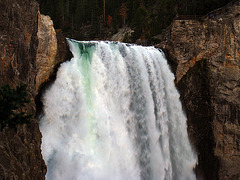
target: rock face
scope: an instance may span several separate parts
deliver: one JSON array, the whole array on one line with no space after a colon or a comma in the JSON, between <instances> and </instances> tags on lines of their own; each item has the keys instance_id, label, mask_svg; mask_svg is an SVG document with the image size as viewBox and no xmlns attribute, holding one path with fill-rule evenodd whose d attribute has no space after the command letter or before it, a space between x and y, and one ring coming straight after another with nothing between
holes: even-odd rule
<instances>
[{"instance_id":1,"label":"rock face","mask_svg":"<svg viewBox=\"0 0 240 180\"><path fill-rule=\"evenodd\" d=\"M157 37L162 42L156 46L163 49L176 76L176 83L179 89L184 107L187 115L190 135L190 137L198 153L199 161L199 166L197 172L199 177L202 176L206 179L234 179L238 180L240 177L240 38L240 1L236 1L199 19L183 20L175 20L171 25L164 33Z\"/></svg>"},{"instance_id":2,"label":"rock face","mask_svg":"<svg viewBox=\"0 0 240 180\"><path fill-rule=\"evenodd\" d=\"M9 84L13 86L18 85L20 82L28 85L29 94L31 101L28 107L28 112L35 113L35 107L34 100L36 93L35 87L36 65L35 61L38 42L37 38L38 22L38 4L32 0L11 0L5 1L1 0L0 5L1 9L0 14L0 85ZM8 130L6 129L0 132L0 179L44 179L44 175L46 171L44 160L43 162L40 148L41 144L41 134L38 127L38 123L35 119L32 123L31 127L23 126L17 128L17 133L13 130Z\"/></svg>"},{"instance_id":3,"label":"rock face","mask_svg":"<svg viewBox=\"0 0 240 180\"><path fill-rule=\"evenodd\" d=\"M130 42L132 40L128 39L132 36L131 35L134 31L128 27L124 27L120 29L119 29L118 33L114 34L110 39L112 41L119 41L121 42L128 41Z\"/></svg>"},{"instance_id":4,"label":"rock face","mask_svg":"<svg viewBox=\"0 0 240 180\"><path fill-rule=\"evenodd\" d=\"M0 0L0 86L7 84L15 86L21 83L27 84L29 95L31 102L27 107L26 111L35 115L37 109L35 103L36 95L40 93L40 90L43 85L53 74L58 65L65 60L67 49L66 41L60 30L55 32L53 25L49 17L38 14L39 9L38 4L35 0ZM17 131L5 128L3 131L0 131L0 179L36 179L38 180L45 179L46 167L41 154L41 135L37 119L33 119L30 126L23 125L17 127Z\"/></svg>"},{"instance_id":5,"label":"rock face","mask_svg":"<svg viewBox=\"0 0 240 180\"><path fill-rule=\"evenodd\" d=\"M1 78L0 85L8 83L15 85L21 82L28 84L29 89L32 93L34 97L35 93L35 89L34 85L35 77L34 75L36 70L35 65L35 59L38 42L36 34L37 32L37 19L38 5L35 1L29 0L22 1L20 0L11 0L5 1L1 0L0 3L1 10L0 17L0 80Z\"/></svg>"},{"instance_id":6,"label":"rock face","mask_svg":"<svg viewBox=\"0 0 240 180\"><path fill-rule=\"evenodd\" d=\"M51 20L49 16L44 16L39 13L38 16L38 30L37 34L38 40L38 46L36 60L36 67L37 71L36 80L36 89L39 90L41 84L42 84L49 79L49 77L53 72L55 64L55 59L57 52L57 39L55 30L53 26L53 22Z\"/></svg>"},{"instance_id":7,"label":"rock face","mask_svg":"<svg viewBox=\"0 0 240 180\"><path fill-rule=\"evenodd\" d=\"M46 83L50 80L52 76L54 76L56 71L60 64L66 60L66 59L70 60L71 56L71 52L69 50L67 46L66 39L63 35L61 30L55 30L53 25L53 21L51 20L49 16L41 15L43 14L38 13L38 30L37 34L38 40L38 45L36 57L36 71L37 69L35 87L38 93L40 90L44 85Z\"/></svg>"}]
</instances>

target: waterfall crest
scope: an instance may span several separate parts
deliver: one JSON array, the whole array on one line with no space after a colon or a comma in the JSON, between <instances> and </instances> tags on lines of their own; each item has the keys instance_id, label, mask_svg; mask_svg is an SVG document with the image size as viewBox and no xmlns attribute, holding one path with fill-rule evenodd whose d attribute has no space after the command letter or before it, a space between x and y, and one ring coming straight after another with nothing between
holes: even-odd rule
<instances>
[{"instance_id":1,"label":"waterfall crest","mask_svg":"<svg viewBox=\"0 0 240 180\"><path fill-rule=\"evenodd\" d=\"M51 180L135 180L139 179L148 180L191 180L196 179L193 169L196 164L197 160L188 140L186 118L183 113L178 93L173 82L174 76L170 71L163 53L152 47L145 47L115 42L80 42L69 39L69 45L74 57L69 61L62 64L58 71L56 80L43 96L44 111L40 119L40 129L43 135L42 144L42 153L48 168L46 179Z\"/></svg>"}]
</instances>

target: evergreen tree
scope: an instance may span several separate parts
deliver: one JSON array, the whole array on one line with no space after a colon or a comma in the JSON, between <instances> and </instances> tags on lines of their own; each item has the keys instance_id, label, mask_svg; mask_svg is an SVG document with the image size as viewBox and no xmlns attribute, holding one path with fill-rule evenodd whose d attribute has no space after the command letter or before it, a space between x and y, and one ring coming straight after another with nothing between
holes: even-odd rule
<instances>
[{"instance_id":1,"label":"evergreen tree","mask_svg":"<svg viewBox=\"0 0 240 180\"><path fill-rule=\"evenodd\" d=\"M123 20L123 22L124 26L126 22L127 14L128 9L127 8L126 3L122 3L122 4L120 8L120 12L119 10L120 16L121 16Z\"/></svg>"},{"instance_id":2,"label":"evergreen tree","mask_svg":"<svg viewBox=\"0 0 240 180\"><path fill-rule=\"evenodd\" d=\"M20 84L22 85L17 86L15 89L10 87L9 85L2 86L0 89L0 115L1 113L0 122L0 127L1 131L4 127L14 128L15 129L18 124L29 124L32 116L30 114L26 114L23 109L25 106L25 104L30 102L28 98L27 97L28 95L26 89L26 85Z\"/></svg>"},{"instance_id":3,"label":"evergreen tree","mask_svg":"<svg viewBox=\"0 0 240 180\"><path fill-rule=\"evenodd\" d=\"M41 13L49 15L53 19L55 28L61 28L66 36L74 38L83 38L81 35L82 27L90 26L92 31L86 33L90 33L92 38L100 37L103 31L109 31L105 22L109 14L112 18L112 26L111 30L116 30L124 24L128 23L127 25L132 27L135 31L135 35L139 35L139 37L144 34L146 36L152 36L159 33L168 26L176 15L176 14L183 15L203 15L230 2L232 0L38 0L40 7ZM119 17L119 11L121 15ZM126 17L128 20L126 23Z\"/></svg>"}]
</instances>

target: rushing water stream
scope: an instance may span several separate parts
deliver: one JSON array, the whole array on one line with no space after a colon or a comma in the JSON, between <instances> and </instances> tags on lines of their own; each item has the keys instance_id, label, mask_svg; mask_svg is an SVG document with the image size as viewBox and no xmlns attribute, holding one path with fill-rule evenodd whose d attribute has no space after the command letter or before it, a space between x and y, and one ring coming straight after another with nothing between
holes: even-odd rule
<instances>
[{"instance_id":1,"label":"rushing water stream","mask_svg":"<svg viewBox=\"0 0 240 180\"><path fill-rule=\"evenodd\" d=\"M42 150L44 159L48 168L46 176L48 180L141 180L196 180L193 170L197 161L196 157L189 143L186 125L186 118L183 113L178 93L173 82L174 76L170 71L164 56L160 51L152 47L145 47L114 42L79 42L69 39L69 45L74 57L69 61L62 64L58 71L56 80L43 96L44 111L40 119L40 128L43 135Z\"/></svg>"}]
</instances>

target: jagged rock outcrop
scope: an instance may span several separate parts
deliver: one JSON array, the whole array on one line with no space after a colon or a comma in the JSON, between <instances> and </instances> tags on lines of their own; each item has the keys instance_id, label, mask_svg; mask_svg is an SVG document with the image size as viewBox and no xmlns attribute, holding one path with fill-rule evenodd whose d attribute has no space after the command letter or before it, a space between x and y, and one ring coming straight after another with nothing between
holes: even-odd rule
<instances>
[{"instance_id":1,"label":"jagged rock outcrop","mask_svg":"<svg viewBox=\"0 0 240 180\"><path fill-rule=\"evenodd\" d=\"M49 16L41 15L39 12L38 17L38 30L37 34L38 40L38 46L36 60L36 67L37 71L36 80L36 89L39 90L41 84L42 84L49 79L49 76L53 73L55 64L55 59L57 52L57 39L55 30L53 26L53 22L51 20Z\"/></svg>"},{"instance_id":2,"label":"jagged rock outcrop","mask_svg":"<svg viewBox=\"0 0 240 180\"><path fill-rule=\"evenodd\" d=\"M206 179L240 179L240 82L240 1L236 1L235 3L231 3L224 7L210 13L202 18L186 20L176 19L166 30L163 34L155 37L162 42L156 46L163 49L176 76L176 83L179 89L184 107L187 115L190 135L190 137L198 153L199 161L198 176L202 176Z\"/></svg>"},{"instance_id":3,"label":"jagged rock outcrop","mask_svg":"<svg viewBox=\"0 0 240 180\"><path fill-rule=\"evenodd\" d=\"M117 33L113 35L110 39L112 41L128 42L132 41L131 40L132 33L134 32L133 30L128 27L124 27L120 29L119 29Z\"/></svg>"},{"instance_id":4,"label":"jagged rock outcrop","mask_svg":"<svg viewBox=\"0 0 240 180\"><path fill-rule=\"evenodd\" d=\"M39 9L38 4L35 0L8 0L6 1L0 0L0 86L7 84L15 86L21 83L27 84L29 95L31 102L27 107L26 111L35 115L37 109L35 103L36 96L40 93L41 88L46 81L53 75L55 70L61 62L65 61L67 50L66 40L59 30L56 34L53 25L49 17L38 14ZM45 179L46 167L41 154L41 134L39 128L39 122L34 118L30 126L24 125L20 125L17 127L17 131L5 128L0 133L0 179L36 179L38 180Z\"/></svg>"},{"instance_id":5,"label":"jagged rock outcrop","mask_svg":"<svg viewBox=\"0 0 240 180\"><path fill-rule=\"evenodd\" d=\"M38 45L36 57L36 71L37 69L35 87L38 93L41 92L40 88L41 89L44 84L50 81L51 77L54 76L60 64L66 60L70 60L71 56L71 52L69 50L67 46L66 39L63 35L62 31L60 30L55 30L53 24L53 22L49 16L43 15L39 13L38 14L38 30L37 34L38 40Z\"/></svg>"}]
</instances>

